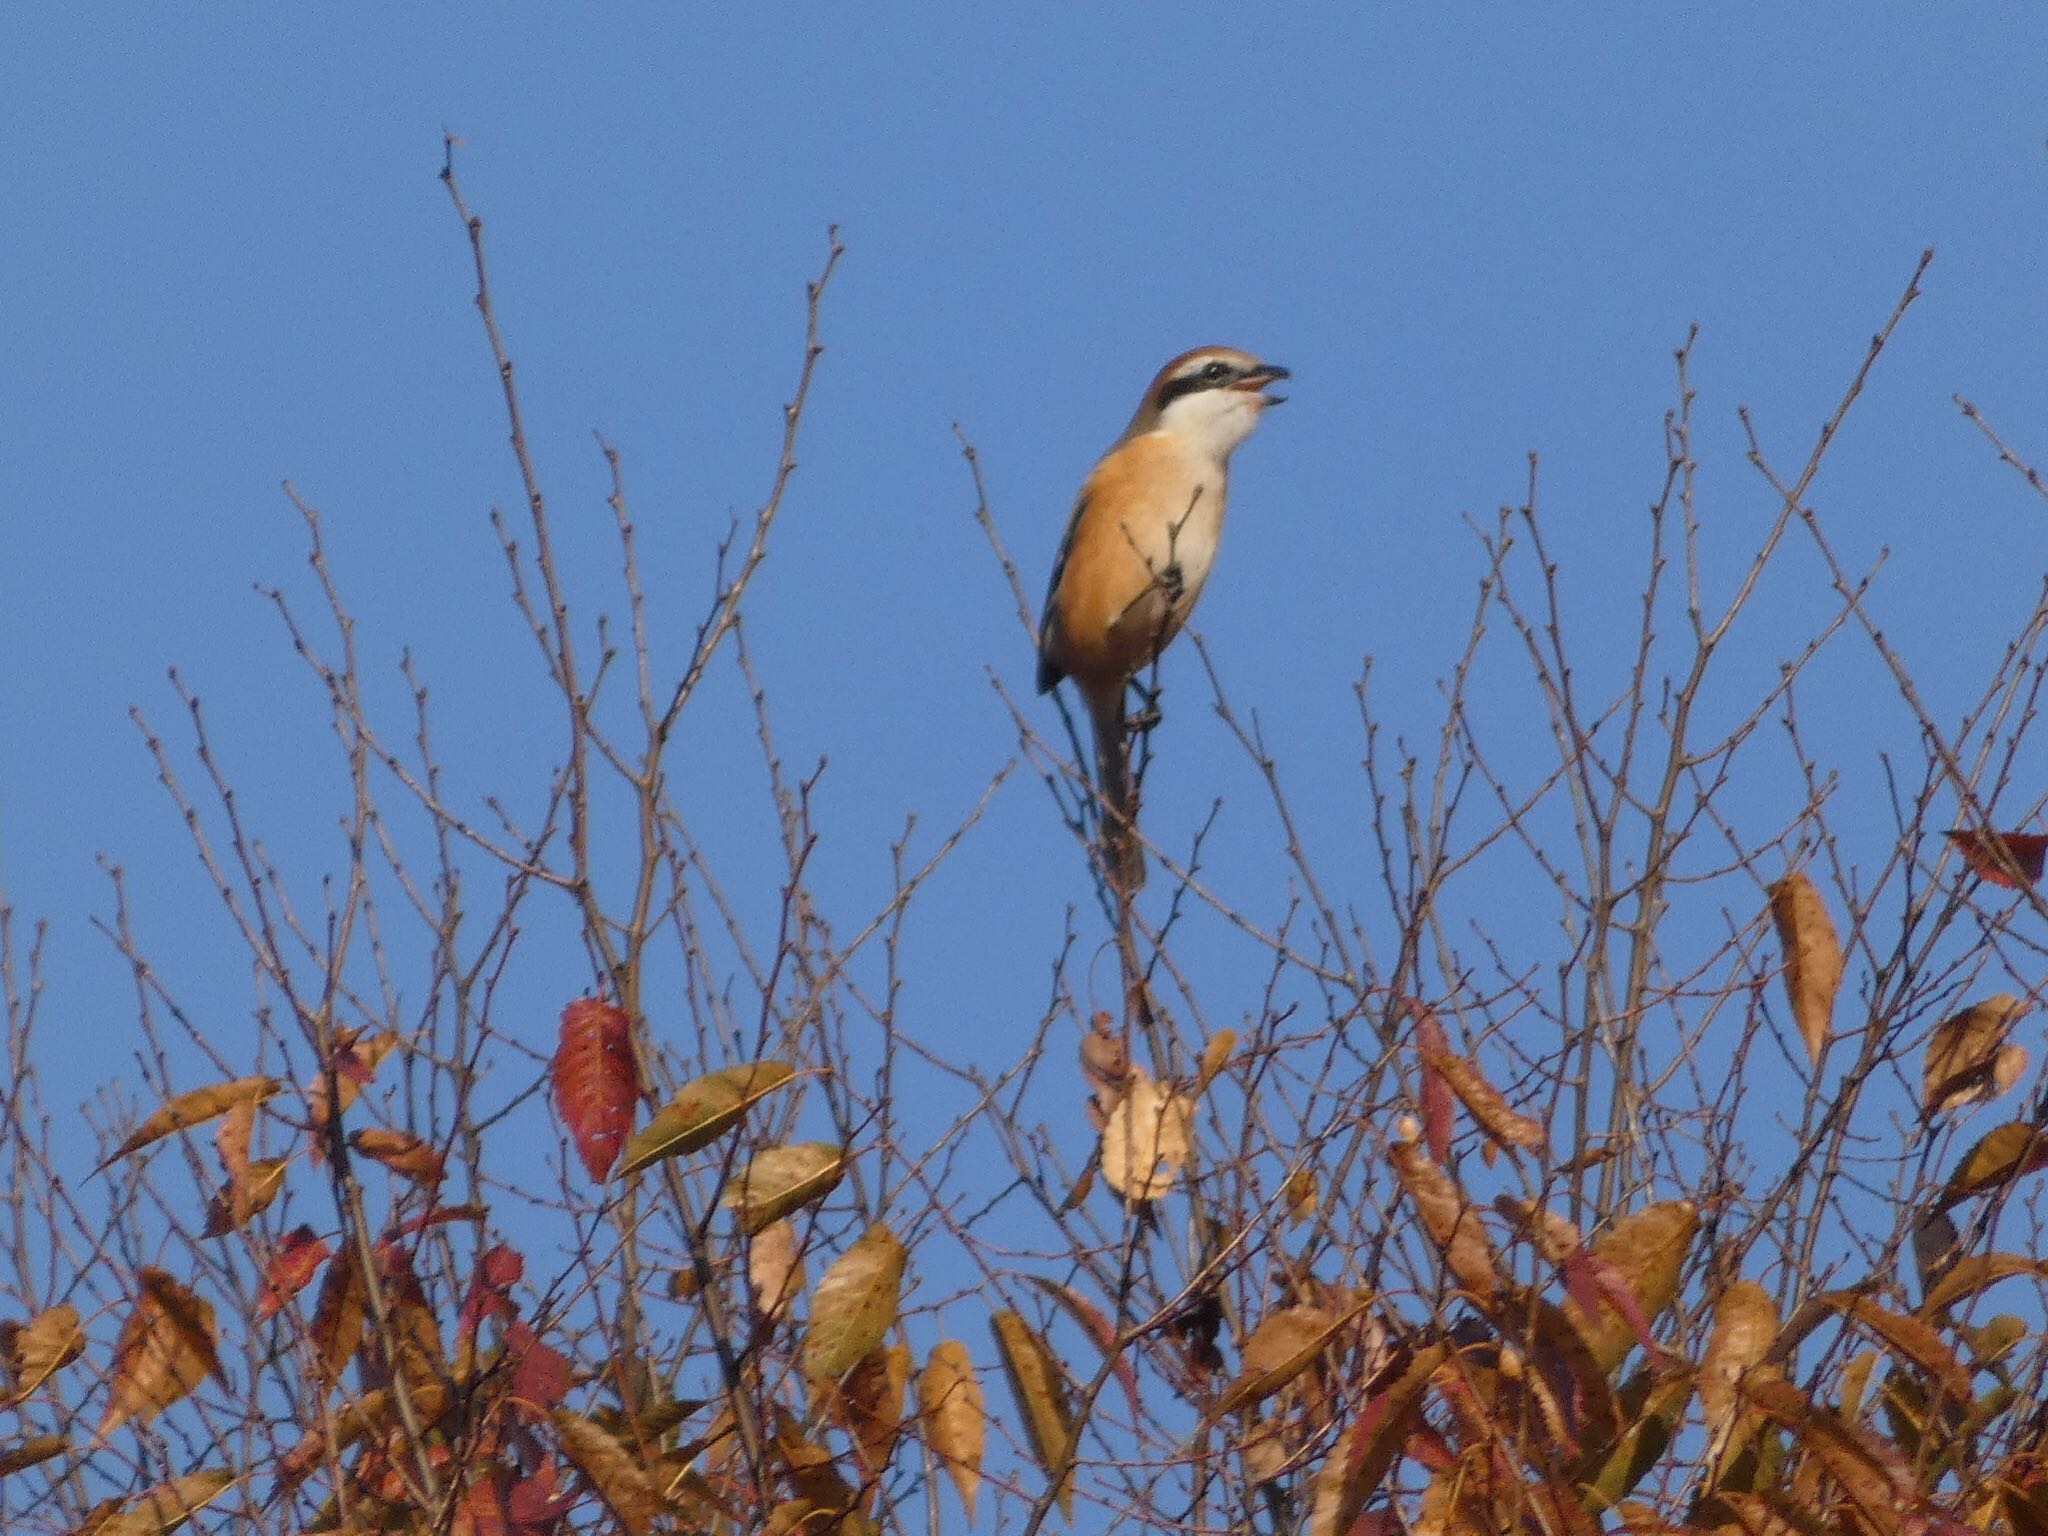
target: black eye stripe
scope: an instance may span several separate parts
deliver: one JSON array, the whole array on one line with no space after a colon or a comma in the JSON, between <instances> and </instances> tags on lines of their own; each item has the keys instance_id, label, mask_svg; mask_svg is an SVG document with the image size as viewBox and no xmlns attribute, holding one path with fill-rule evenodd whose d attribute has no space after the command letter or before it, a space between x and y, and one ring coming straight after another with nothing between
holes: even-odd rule
<instances>
[{"instance_id":1,"label":"black eye stripe","mask_svg":"<svg viewBox=\"0 0 2048 1536\"><path fill-rule=\"evenodd\" d=\"M1180 375L1168 380L1159 388L1155 402L1156 408L1162 411L1174 400L1188 394L1222 386L1237 376L1237 370L1217 359L1198 370Z\"/></svg>"}]
</instances>

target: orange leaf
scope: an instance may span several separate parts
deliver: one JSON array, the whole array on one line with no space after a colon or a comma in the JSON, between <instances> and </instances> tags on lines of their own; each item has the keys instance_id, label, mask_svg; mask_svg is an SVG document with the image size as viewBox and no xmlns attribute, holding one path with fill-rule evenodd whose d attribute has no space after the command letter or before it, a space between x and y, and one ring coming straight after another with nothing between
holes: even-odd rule
<instances>
[{"instance_id":1,"label":"orange leaf","mask_svg":"<svg viewBox=\"0 0 2048 1536\"><path fill-rule=\"evenodd\" d=\"M363 1084L369 1082L378 1064L400 1041L395 1032L381 1031L368 1035L363 1027L346 1027L335 1029L327 1059L332 1068L340 1110L344 1111L354 1102ZM328 1072L323 1069L304 1090L309 1131L308 1152L317 1163L325 1154L325 1133L329 1118Z\"/></svg>"},{"instance_id":2,"label":"orange leaf","mask_svg":"<svg viewBox=\"0 0 2048 1536\"><path fill-rule=\"evenodd\" d=\"M279 1243L266 1267L264 1291L258 1303L258 1316L263 1319L275 1315L289 1299L307 1285L320 1265L333 1252L328 1244L317 1236L309 1225L302 1224L286 1235Z\"/></svg>"},{"instance_id":3,"label":"orange leaf","mask_svg":"<svg viewBox=\"0 0 2048 1536\"><path fill-rule=\"evenodd\" d=\"M239 1228L266 1209L283 1189L283 1176L289 1164L288 1158L250 1160L225 1191L218 1192L210 1202L202 1236L215 1237Z\"/></svg>"},{"instance_id":4,"label":"orange leaf","mask_svg":"<svg viewBox=\"0 0 2048 1536\"><path fill-rule=\"evenodd\" d=\"M620 1009L591 996L573 1000L561 1014L559 1041L550 1072L556 1109L571 1135L586 1173L594 1182L606 1179L632 1126L639 1088L629 1017Z\"/></svg>"},{"instance_id":5,"label":"orange leaf","mask_svg":"<svg viewBox=\"0 0 2048 1536\"><path fill-rule=\"evenodd\" d=\"M1971 870L1985 880L2009 888L2035 884L2041 879L2048 856L2048 834L2010 832L2006 833L1952 830L1947 833Z\"/></svg>"},{"instance_id":6,"label":"orange leaf","mask_svg":"<svg viewBox=\"0 0 2048 1536\"><path fill-rule=\"evenodd\" d=\"M1843 974L1843 956L1833 923L1817 888L1803 872L1792 873L1769 888L1771 912L1784 956L1784 984L1793 1015L1811 1061L1818 1066L1831 1026L1833 1007Z\"/></svg>"},{"instance_id":7,"label":"orange leaf","mask_svg":"<svg viewBox=\"0 0 2048 1536\"><path fill-rule=\"evenodd\" d=\"M160 1411L184 1397L209 1376L220 1378L213 1307L163 1270L146 1266L137 1273L140 1286L134 1309L123 1323L115 1345L108 1407L96 1431L101 1437L130 1418L146 1424Z\"/></svg>"},{"instance_id":8,"label":"orange leaf","mask_svg":"<svg viewBox=\"0 0 2048 1536\"><path fill-rule=\"evenodd\" d=\"M315 1365L319 1379L331 1385L337 1383L346 1364L360 1342L364 1331L367 1299L358 1264L350 1253L343 1251L329 1263L319 1292L310 1334L316 1353Z\"/></svg>"},{"instance_id":9,"label":"orange leaf","mask_svg":"<svg viewBox=\"0 0 2048 1536\"><path fill-rule=\"evenodd\" d=\"M444 1158L442 1152L416 1135L406 1131L363 1127L349 1136L349 1144L358 1153L379 1163L394 1173L413 1182L427 1184L438 1183L444 1176Z\"/></svg>"},{"instance_id":10,"label":"orange leaf","mask_svg":"<svg viewBox=\"0 0 2048 1536\"><path fill-rule=\"evenodd\" d=\"M218 1116L238 1104L259 1102L277 1093L281 1086L275 1079L259 1076L212 1084L180 1094L165 1102L140 1125L99 1165L100 1169L129 1154L177 1132Z\"/></svg>"},{"instance_id":11,"label":"orange leaf","mask_svg":"<svg viewBox=\"0 0 2048 1536\"><path fill-rule=\"evenodd\" d=\"M1424 1051L1425 1064L1435 1069L1490 1138L1499 1144L1533 1149L1542 1146L1547 1138L1540 1122L1513 1109L1476 1064L1464 1057L1445 1051Z\"/></svg>"}]
</instances>

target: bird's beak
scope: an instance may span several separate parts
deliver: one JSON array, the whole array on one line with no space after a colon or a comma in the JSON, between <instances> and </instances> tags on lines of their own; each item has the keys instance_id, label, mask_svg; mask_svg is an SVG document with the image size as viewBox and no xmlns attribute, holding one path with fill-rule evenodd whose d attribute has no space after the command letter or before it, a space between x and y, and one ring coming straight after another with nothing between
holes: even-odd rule
<instances>
[{"instance_id":1,"label":"bird's beak","mask_svg":"<svg viewBox=\"0 0 2048 1536\"><path fill-rule=\"evenodd\" d=\"M1262 363L1228 387L1249 393L1263 390L1268 384L1291 377L1290 370L1280 365ZM1286 397L1279 395L1261 395L1262 403L1271 404L1283 403Z\"/></svg>"}]
</instances>

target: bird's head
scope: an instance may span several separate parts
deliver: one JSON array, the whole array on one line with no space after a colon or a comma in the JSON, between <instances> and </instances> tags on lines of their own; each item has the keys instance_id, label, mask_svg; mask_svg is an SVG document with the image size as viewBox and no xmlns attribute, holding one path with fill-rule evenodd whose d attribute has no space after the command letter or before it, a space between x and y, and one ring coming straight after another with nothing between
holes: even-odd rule
<instances>
[{"instance_id":1,"label":"bird's head","mask_svg":"<svg viewBox=\"0 0 2048 1536\"><path fill-rule=\"evenodd\" d=\"M1249 434L1266 408L1286 398L1264 392L1267 385L1290 376L1289 370L1233 348L1212 346L1194 349L1172 360L1155 376L1132 424L1132 432L1161 430L1187 436L1221 461Z\"/></svg>"}]
</instances>

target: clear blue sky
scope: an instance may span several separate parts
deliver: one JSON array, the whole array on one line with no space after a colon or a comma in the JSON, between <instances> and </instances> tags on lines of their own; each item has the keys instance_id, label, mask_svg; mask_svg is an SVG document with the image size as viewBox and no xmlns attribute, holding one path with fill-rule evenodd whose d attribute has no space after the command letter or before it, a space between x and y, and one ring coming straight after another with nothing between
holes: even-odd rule
<instances>
[{"instance_id":1,"label":"clear blue sky","mask_svg":"<svg viewBox=\"0 0 2048 1536\"><path fill-rule=\"evenodd\" d=\"M87 918L108 908L96 853L128 867L146 937L187 1001L244 1030L249 993L125 711L177 724L163 671L175 662L205 698L249 811L286 861L334 857L324 711L252 583L310 593L285 477L318 507L380 677L409 644L436 685L442 743L472 793L506 760L551 761L555 724L527 708L540 680L507 611L485 509L519 504L460 234L437 178L443 128L459 133L465 190L488 224L499 302L556 516L604 532L599 428L623 451L658 614L674 643L701 612L715 533L764 493L801 340L802 290L836 221L849 248L823 321L828 349L752 631L789 762L831 758L818 798L822 889L852 919L886 892L888 843L911 812L928 838L963 814L1016 744L985 672L1027 692L1032 661L978 530L951 423L979 444L996 515L1036 599L1074 487L1166 356L1205 341L1242 345L1293 367L1292 400L1239 455L1225 551L1197 618L1235 698L1258 709L1340 897L1370 895L1353 680L1371 654L1391 728L1426 737L1480 567L1464 518L1519 498L1534 449L1571 599L1595 628L1631 602L1637 567L1619 560L1658 481L1672 348L1698 320L1699 447L1710 527L1744 537L1772 510L1740 455L1739 402L1782 461L1800 458L1926 244L1939 250L1926 290L1814 491L1856 565L1892 550L1880 611L1942 710L1957 706L2039 584L2041 507L1953 411L1954 390L2047 459L2048 18L2013 6L1105 6L1098 7L19 8L0 78L0 877L7 901L51 923L51 1048L62 1105L126 1066L133 992ZM908 1017L930 1037L991 1061L1040 1007L1068 905L1086 900L1081 860L1028 775L1007 786L910 931ZM1181 841L1220 794L1219 884L1268 919L1284 899L1269 813L1183 655L1146 817L1155 837ZM690 801L728 858L767 848L772 827L743 743L693 744ZM1759 677L1819 611L1819 587L1788 579L1737 665ZM1256 1003L1256 954L1222 943L1192 960L1212 985L1217 1026ZM1867 764L1911 734L1847 708L1842 757ZM545 1049L560 998L542 991L530 1038ZM579 578L596 591L611 554L597 536Z\"/></svg>"}]
</instances>

